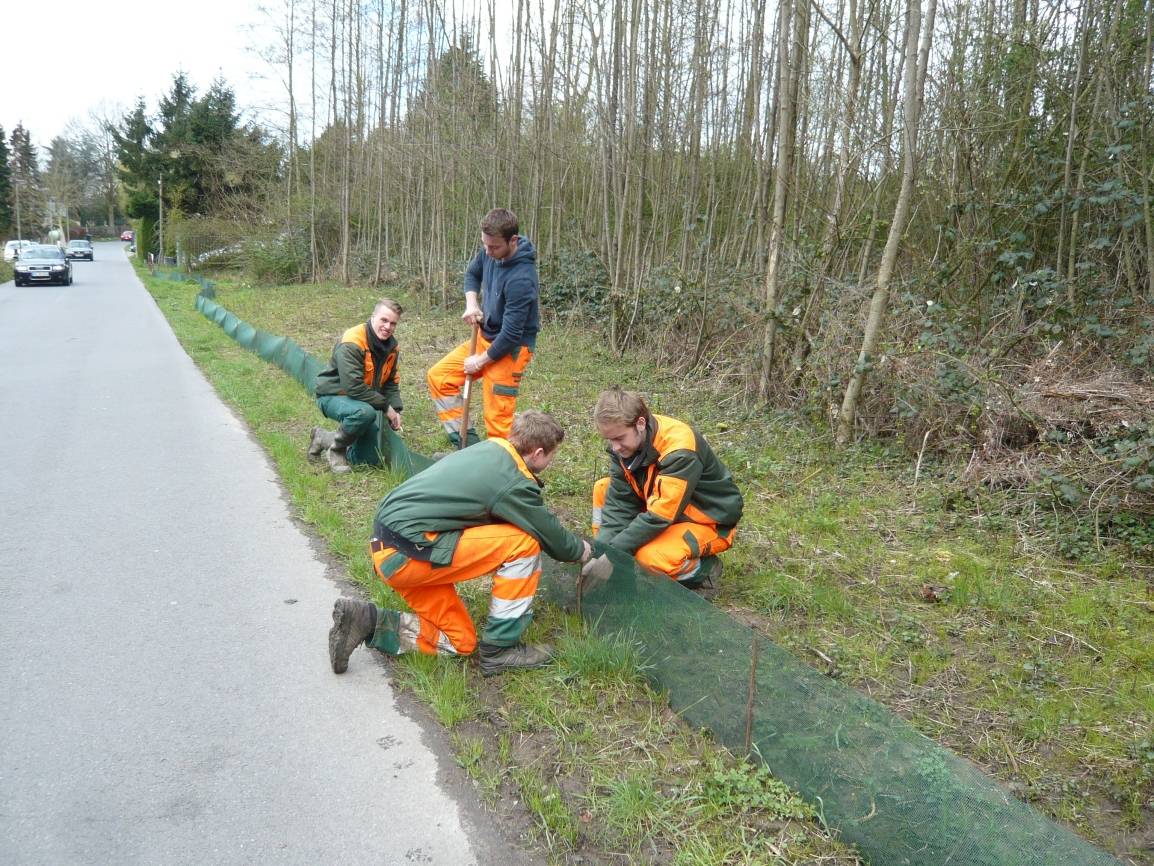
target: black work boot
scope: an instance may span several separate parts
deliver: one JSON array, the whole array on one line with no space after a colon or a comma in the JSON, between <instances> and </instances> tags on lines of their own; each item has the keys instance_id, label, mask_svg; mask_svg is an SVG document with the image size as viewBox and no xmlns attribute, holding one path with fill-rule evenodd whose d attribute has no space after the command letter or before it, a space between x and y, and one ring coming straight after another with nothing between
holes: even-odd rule
<instances>
[{"instance_id":1,"label":"black work boot","mask_svg":"<svg viewBox=\"0 0 1154 866\"><path fill-rule=\"evenodd\" d=\"M551 663L553 658L552 648L547 645L539 645L535 646L520 644L508 647L501 647L481 642L478 647L480 667L483 676L488 677L501 674L508 670L540 668Z\"/></svg>"},{"instance_id":2,"label":"black work boot","mask_svg":"<svg viewBox=\"0 0 1154 866\"><path fill-rule=\"evenodd\" d=\"M481 441L475 428L469 427L466 432L465 444L464 447L468 447ZM460 439L460 434L457 432L451 432L446 435L452 450L462 450Z\"/></svg>"},{"instance_id":3,"label":"black work boot","mask_svg":"<svg viewBox=\"0 0 1154 866\"><path fill-rule=\"evenodd\" d=\"M332 442L327 451L329 466L334 473L345 473L350 472L351 468L347 461L346 454L347 448L356 440L356 436L349 433L342 426L334 433Z\"/></svg>"},{"instance_id":4,"label":"black work boot","mask_svg":"<svg viewBox=\"0 0 1154 866\"><path fill-rule=\"evenodd\" d=\"M333 625L329 633L329 648L330 660L333 672L339 674L347 670L349 657L354 650L373 636L377 620L377 609L373 604L343 597L335 602L332 615Z\"/></svg>"},{"instance_id":5,"label":"black work boot","mask_svg":"<svg viewBox=\"0 0 1154 866\"><path fill-rule=\"evenodd\" d=\"M723 570L723 563L716 555L702 558L697 573L690 579L682 582L682 585L696 593L707 600L711 600L717 596L720 590L720 580Z\"/></svg>"},{"instance_id":6,"label":"black work boot","mask_svg":"<svg viewBox=\"0 0 1154 866\"><path fill-rule=\"evenodd\" d=\"M312 435L307 452L307 456L309 460L319 460L324 453L333 445L334 434L320 427L314 427L312 431Z\"/></svg>"}]
</instances>

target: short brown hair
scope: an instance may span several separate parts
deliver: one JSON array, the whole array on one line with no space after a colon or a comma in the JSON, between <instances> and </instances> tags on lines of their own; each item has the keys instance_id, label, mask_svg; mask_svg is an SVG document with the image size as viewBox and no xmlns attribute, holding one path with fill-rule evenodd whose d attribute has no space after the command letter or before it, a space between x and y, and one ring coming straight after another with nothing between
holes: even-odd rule
<instances>
[{"instance_id":1,"label":"short brown hair","mask_svg":"<svg viewBox=\"0 0 1154 866\"><path fill-rule=\"evenodd\" d=\"M501 237L507 242L519 233L519 224L516 215L510 210L503 208L497 208L490 211L481 222L481 233L493 237Z\"/></svg>"},{"instance_id":2,"label":"short brown hair","mask_svg":"<svg viewBox=\"0 0 1154 866\"><path fill-rule=\"evenodd\" d=\"M508 439L522 455L532 454L539 447L547 454L552 453L564 440L565 432L561 425L549 414L536 410L527 410L515 415Z\"/></svg>"},{"instance_id":3,"label":"short brown hair","mask_svg":"<svg viewBox=\"0 0 1154 866\"><path fill-rule=\"evenodd\" d=\"M396 301L390 298L380 298L374 307L372 313L375 316L382 308L386 308L394 312L399 318L403 313L403 307Z\"/></svg>"},{"instance_id":4,"label":"short brown hair","mask_svg":"<svg viewBox=\"0 0 1154 866\"><path fill-rule=\"evenodd\" d=\"M648 417L649 410L642 397L635 392L622 390L618 385L602 392L599 396L593 412L593 419L598 428L612 425L633 426L640 417Z\"/></svg>"}]
</instances>

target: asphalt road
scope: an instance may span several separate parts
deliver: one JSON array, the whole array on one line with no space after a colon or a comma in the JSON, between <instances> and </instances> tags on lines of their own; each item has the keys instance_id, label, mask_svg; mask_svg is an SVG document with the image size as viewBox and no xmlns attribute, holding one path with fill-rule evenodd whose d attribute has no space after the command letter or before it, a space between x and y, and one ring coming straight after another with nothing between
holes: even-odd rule
<instances>
[{"instance_id":1,"label":"asphalt road","mask_svg":"<svg viewBox=\"0 0 1154 866\"><path fill-rule=\"evenodd\" d=\"M400 711L382 663L362 648L339 678L328 668L327 637L332 604L343 588L293 521L266 456L195 368L124 258L123 244L100 243L93 263L76 262L71 288L0 285L0 864L507 864L527 861L503 841L491 817L482 812L444 751L442 734Z\"/></svg>"}]
</instances>

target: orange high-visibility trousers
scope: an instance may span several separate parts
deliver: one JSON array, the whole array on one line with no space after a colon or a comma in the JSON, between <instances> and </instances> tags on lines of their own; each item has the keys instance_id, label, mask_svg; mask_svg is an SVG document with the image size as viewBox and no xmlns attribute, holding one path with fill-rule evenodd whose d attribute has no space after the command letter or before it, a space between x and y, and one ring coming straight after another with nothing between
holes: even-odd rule
<instances>
[{"instance_id":1,"label":"orange high-visibility trousers","mask_svg":"<svg viewBox=\"0 0 1154 866\"><path fill-rule=\"evenodd\" d=\"M716 524L706 524L683 520L672 524L638 549L634 554L639 563L648 570L666 575L675 580L683 581L694 578L703 558L721 553L732 546L735 531L732 527L723 535ZM610 478L604 477L595 482L593 489L593 504L592 533L596 538L602 525L602 512L610 483Z\"/></svg>"},{"instance_id":2,"label":"orange high-visibility trousers","mask_svg":"<svg viewBox=\"0 0 1154 866\"><path fill-rule=\"evenodd\" d=\"M483 392L483 416L488 437L507 438L512 425L521 378L533 355L528 346L520 346L511 353L485 367L479 377ZM438 417L451 440L463 434L460 429L463 412L463 402L461 391L465 381L463 362L469 356L470 342L464 341L431 367L427 374L427 383ZM486 351L492 343L479 333L476 350L477 354Z\"/></svg>"},{"instance_id":3,"label":"orange high-visibility trousers","mask_svg":"<svg viewBox=\"0 0 1154 866\"><path fill-rule=\"evenodd\" d=\"M406 601L415 615L417 622L406 621L402 614L399 652L414 650L429 654L469 654L476 648L478 639L475 627L453 584L493 573L494 577L487 622L481 640L499 646L511 646L517 643L532 617L532 606L541 572L540 543L532 536L512 524L492 524L463 529L451 564L443 566L411 558L376 540L369 545L374 568L380 578ZM437 533L426 533L431 542Z\"/></svg>"}]
</instances>

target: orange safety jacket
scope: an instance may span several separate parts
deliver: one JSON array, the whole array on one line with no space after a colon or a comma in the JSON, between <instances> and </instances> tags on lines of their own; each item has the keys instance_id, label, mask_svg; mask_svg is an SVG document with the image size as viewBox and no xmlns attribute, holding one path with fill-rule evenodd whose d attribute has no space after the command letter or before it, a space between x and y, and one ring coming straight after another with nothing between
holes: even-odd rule
<instances>
[{"instance_id":1,"label":"orange safety jacket","mask_svg":"<svg viewBox=\"0 0 1154 866\"><path fill-rule=\"evenodd\" d=\"M743 498L731 475L703 437L690 424L665 416L652 414L647 417L646 440L632 458L624 460L611 452L610 481L602 511L602 521L597 540L632 554L675 522L686 521L727 529L737 525L743 513Z\"/></svg>"}]
</instances>

